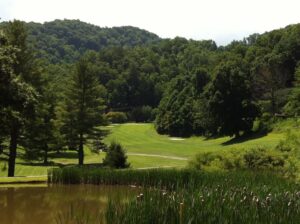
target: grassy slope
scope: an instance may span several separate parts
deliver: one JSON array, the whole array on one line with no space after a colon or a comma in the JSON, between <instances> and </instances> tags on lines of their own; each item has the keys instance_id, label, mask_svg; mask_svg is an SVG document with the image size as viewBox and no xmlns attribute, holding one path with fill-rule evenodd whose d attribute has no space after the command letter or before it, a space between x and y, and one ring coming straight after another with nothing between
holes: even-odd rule
<instances>
[{"instance_id":1,"label":"grassy slope","mask_svg":"<svg viewBox=\"0 0 300 224\"><path fill-rule=\"evenodd\" d=\"M156 133L152 124L124 124L122 125L109 126L112 132L105 140L106 143L114 139L123 144L129 153L139 153L175 156L189 158L198 153L205 152L209 152L232 149L236 149L238 150L256 146L259 145L263 145L271 147L275 146L282 137L283 139L283 134L277 133L271 133L266 136L237 143L230 143L230 137L225 137L214 139L206 139L202 137L193 137L182 140L172 140L169 136L163 135L159 135Z\"/></svg>"},{"instance_id":2,"label":"grassy slope","mask_svg":"<svg viewBox=\"0 0 300 224\"><path fill-rule=\"evenodd\" d=\"M266 136L238 143L223 145L231 139L227 137L207 140L201 137L193 137L182 140L172 140L167 136L163 135L159 135L156 133L152 124L124 124L122 125L115 125L107 127L111 130L111 134L106 137L104 141L108 143L113 140L120 142L127 149L129 161L133 168L158 167L166 167L170 166L175 167L184 167L187 163L187 159L192 158L196 153L206 152L221 151L225 152L230 149L242 150L257 145L264 145L272 147L283 137L283 134L276 133L272 133ZM46 175L47 173L47 169L52 166L45 167L38 163L33 166L19 159L17 161L16 176L25 176ZM77 156L75 152L69 152L65 155L58 156L53 154L51 160L54 163L53 167L61 164L77 164ZM105 153L95 154L90 152L90 151L87 147L85 150L85 163L100 163ZM0 176L6 176L7 171L3 170L4 162L0 160ZM133 155L131 154L148 154L152 156ZM167 158L167 156L176 157L181 157L179 158ZM159 155L163 156L165 157L159 157Z\"/></svg>"}]
</instances>

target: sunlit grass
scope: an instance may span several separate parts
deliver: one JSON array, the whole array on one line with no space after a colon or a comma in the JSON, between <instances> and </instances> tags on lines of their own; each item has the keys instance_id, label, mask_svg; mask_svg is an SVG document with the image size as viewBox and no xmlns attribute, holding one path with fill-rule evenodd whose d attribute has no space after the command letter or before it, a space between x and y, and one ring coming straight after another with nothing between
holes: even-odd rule
<instances>
[{"instance_id":1,"label":"sunlit grass","mask_svg":"<svg viewBox=\"0 0 300 224\"><path fill-rule=\"evenodd\" d=\"M226 144L231 140L228 136L214 139L206 139L203 137L194 137L177 140L172 140L169 136L157 134L153 124L133 124L129 123L120 125L114 125L104 128L109 130L110 134L103 141L108 144L113 140L115 140L123 145L127 151L128 155L128 160L131 164L131 168L173 167L181 168L187 165L188 159L193 158L197 153L214 152L226 153L227 150L244 150L251 147L262 146L272 147L276 145L285 135L281 133L271 133L266 136L233 144ZM78 163L77 153L68 151L63 154L50 153L49 157L50 165L45 167L40 161L34 161L34 165L28 163L20 158L22 155L22 150L19 150L15 175L18 176L33 176L46 175L49 168L67 165L74 165ZM87 145L85 148L85 164L100 164L106 154L102 152L98 154L91 152ZM7 176L7 162L0 160L0 176ZM147 154L151 156L135 155L130 154ZM179 157L183 160L175 159L171 157Z\"/></svg>"}]
</instances>

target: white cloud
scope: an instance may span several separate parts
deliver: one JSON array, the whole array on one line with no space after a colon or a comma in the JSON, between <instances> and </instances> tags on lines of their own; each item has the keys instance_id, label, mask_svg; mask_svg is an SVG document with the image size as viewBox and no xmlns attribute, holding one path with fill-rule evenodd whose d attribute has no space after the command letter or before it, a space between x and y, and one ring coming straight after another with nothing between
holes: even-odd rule
<instances>
[{"instance_id":1,"label":"white cloud","mask_svg":"<svg viewBox=\"0 0 300 224\"><path fill-rule=\"evenodd\" d=\"M78 19L101 26L114 26L131 25L146 29L157 34L162 37L169 37L182 36L187 38L202 39L213 39L222 44L227 43L233 39L240 39L254 32L263 32L282 27L292 23L296 23L300 22L300 15L298 11L300 4L300 0L286 0L284 1L276 0L197 0L91 0L0 0L0 16L6 20L15 18L30 21L42 22L57 19Z\"/></svg>"}]
</instances>

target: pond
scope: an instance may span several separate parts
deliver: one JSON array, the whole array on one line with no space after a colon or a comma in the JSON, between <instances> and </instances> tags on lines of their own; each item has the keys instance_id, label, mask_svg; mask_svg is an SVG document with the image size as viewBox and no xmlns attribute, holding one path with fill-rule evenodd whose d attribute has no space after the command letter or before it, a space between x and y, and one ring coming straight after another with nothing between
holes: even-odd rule
<instances>
[{"instance_id":1,"label":"pond","mask_svg":"<svg viewBox=\"0 0 300 224\"><path fill-rule=\"evenodd\" d=\"M76 216L85 217L84 220L97 221L101 219L100 215L102 211L103 213L108 202L108 197L120 201L120 203L127 201L139 193L139 189L125 186L108 186L86 185L55 185L53 186L23 187L0 187L0 224L22 224L26 223L35 224L47 224L74 223Z\"/></svg>"}]
</instances>

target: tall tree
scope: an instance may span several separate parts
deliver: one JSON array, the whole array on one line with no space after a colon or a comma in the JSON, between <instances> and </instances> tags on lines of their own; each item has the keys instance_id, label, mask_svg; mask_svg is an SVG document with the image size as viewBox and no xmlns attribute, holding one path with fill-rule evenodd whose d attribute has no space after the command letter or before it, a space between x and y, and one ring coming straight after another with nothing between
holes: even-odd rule
<instances>
[{"instance_id":1,"label":"tall tree","mask_svg":"<svg viewBox=\"0 0 300 224\"><path fill-rule=\"evenodd\" d=\"M284 108L284 113L285 111L286 115L294 117L299 117L300 113L300 63L298 63L298 64L295 71L294 78L295 79L293 85L294 83L294 88L293 88L289 97L288 96L289 100L287 103Z\"/></svg>"},{"instance_id":2,"label":"tall tree","mask_svg":"<svg viewBox=\"0 0 300 224\"><path fill-rule=\"evenodd\" d=\"M208 102L208 109L209 117L212 117L213 123L215 125L214 129L221 134L239 137L240 130L241 131L247 132L251 130L254 120L258 115L258 109L253 100L253 97L251 91L251 83L250 76L247 72L247 70L244 66L243 61L238 59L232 59L232 61L228 61L225 63L221 63L216 69L214 78L207 89L206 94Z\"/></svg>"},{"instance_id":3,"label":"tall tree","mask_svg":"<svg viewBox=\"0 0 300 224\"><path fill-rule=\"evenodd\" d=\"M21 42L18 46L18 41L15 40L15 36L9 32L13 30L17 36L15 29L20 31L20 36L24 35L25 30L23 29L22 25L19 21L9 22L7 29L8 37L5 41L5 37L1 37L0 54L1 80L0 84L1 94L0 100L1 110L1 125L4 130L4 134L10 137L9 147L8 176L14 176L15 168L15 163L17 152L17 147L21 132L25 122L32 114L34 110L34 105L36 101L36 92L30 84L26 82L24 78L30 70L27 66L26 59L22 60L22 52L25 48ZM26 67L26 69L22 70L22 66Z\"/></svg>"},{"instance_id":4,"label":"tall tree","mask_svg":"<svg viewBox=\"0 0 300 224\"><path fill-rule=\"evenodd\" d=\"M89 62L87 56L80 59L76 65L75 71L72 75L69 86L67 90L64 104L62 112L63 124L62 128L67 140L69 148L73 149L78 151L78 157L79 165L83 165L84 161L84 150L83 148L85 143L88 138L94 136L98 126L102 124L102 116L104 108L104 103L103 98L105 95L105 88L101 85L99 83L95 74L91 71Z\"/></svg>"},{"instance_id":5,"label":"tall tree","mask_svg":"<svg viewBox=\"0 0 300 224\"><path fill-rule=\"evenodd\" d=\"M42 85L40 89L40 93L36 107L34 117L26 124L25 129L24 138L22 142L25 148L26 155L28 159L35 159L42 156L45 166L48 164L48 151L56 149L61 147L58 136L55 134L59 133L56 127L55 122L56 116L55 112L55 108L57 103L57 98L55 90L51 84L48 75L44 74L42 77Z\"/></svg>"}]
</instances>

